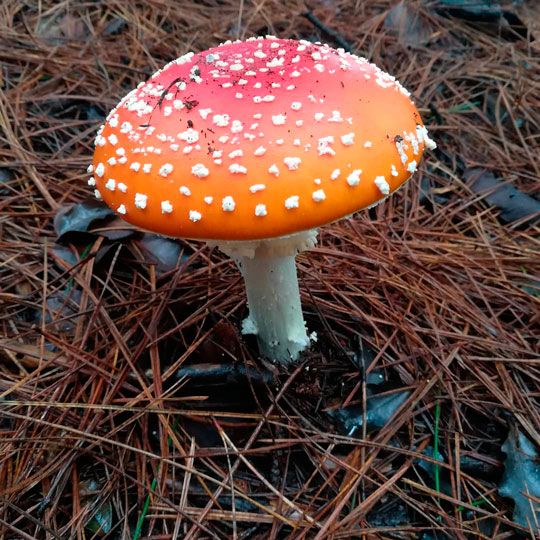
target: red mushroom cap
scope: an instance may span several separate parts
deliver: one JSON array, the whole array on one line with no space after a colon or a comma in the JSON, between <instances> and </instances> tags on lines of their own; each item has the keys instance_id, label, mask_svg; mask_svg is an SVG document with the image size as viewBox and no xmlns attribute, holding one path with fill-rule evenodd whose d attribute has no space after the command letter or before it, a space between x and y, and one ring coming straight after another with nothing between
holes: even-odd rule
<instances>
[{"instance_id":1,"label":"red mushroom cap","mask_svg":"<svg viewBox=\"0 0 540 540\"><path fill-rule=\"evenodd\" d=\"M225 44L198 54L190 53L172 62L128 94L109 115L96 140L91 182L108 204L126 220L142 228L176 237L237 240L272 238L318 227L381 201L413 174L425 146L434 146L407 91L393 78L366 60L325 45L270 38Z\"/></svg>"}]
</instances>

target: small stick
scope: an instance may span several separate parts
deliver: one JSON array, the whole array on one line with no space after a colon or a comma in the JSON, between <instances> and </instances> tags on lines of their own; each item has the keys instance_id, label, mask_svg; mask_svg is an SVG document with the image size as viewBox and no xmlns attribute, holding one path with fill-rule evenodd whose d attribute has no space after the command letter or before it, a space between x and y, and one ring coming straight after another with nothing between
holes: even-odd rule
<instances>
[{"instance_id":1,"label":"small stick","mask_svg":"<svg viewBox=\"0 0 540 540\"><path fill-rule=\"evenodd\" d=\"M353 47L351 43L342 36L335 30L324 24L322 22L319 18L314 15L312 11L308 11L302 14L302 15L312 23L315 27L319 28L322 32L326 34L331 38L347 52L352 53Z\"/></svg>"}]
</instances>

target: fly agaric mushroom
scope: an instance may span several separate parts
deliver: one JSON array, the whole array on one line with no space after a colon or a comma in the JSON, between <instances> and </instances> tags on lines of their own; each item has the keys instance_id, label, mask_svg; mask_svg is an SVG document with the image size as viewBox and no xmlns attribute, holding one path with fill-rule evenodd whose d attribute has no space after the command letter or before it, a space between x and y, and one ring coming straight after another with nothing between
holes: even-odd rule
<instances>
[{"instance_id":1,"label":"fly agaric mushroom","mask_svg":"<svg viewBox=\"0 0 540 540\"><path fill-rule=\"evenodd\" d=\"M199 54L189 53L168 64L122 99L99 130L89 184L96 187L95 193L125 219L136 226L169 236L206 240L237 260L245 280L250 316L243 322L243 333L256 333L262 354L286 364L310 344L302 314L294 255L316 244L317 228L383 201L415 172L424 147L435 148L407 91L392 77L364 59L326 45L267 37L227 43Z\"/></svg>"}]
</instances>

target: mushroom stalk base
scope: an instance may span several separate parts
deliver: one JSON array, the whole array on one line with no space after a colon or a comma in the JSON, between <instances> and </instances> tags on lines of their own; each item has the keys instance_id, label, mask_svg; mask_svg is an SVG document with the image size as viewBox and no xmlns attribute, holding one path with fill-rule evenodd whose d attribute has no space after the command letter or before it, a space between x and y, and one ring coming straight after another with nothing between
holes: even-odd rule
<instances>
[{"instance_id":1,"label":"mushroom stalk base","mask_svg":"<svg viewBox=\"0 0 540 540\"><path fill-rule=\"evenodd\" d=\"M295 261L296 254L315 245L317 234L316 229L285 237L280 237L272 240L228 242L222 241L209 241L207 244L216 246L236 260L244 277L250 315L243 322L242 333L253 334L257 336L260 352L267 357L286 364L297 359L300 352L307 348L310 343L302 313Z\"/></svg>"},{"instance_id":2,"label":"mushroom stalk base","mask_svg":"<svg viewBox=\"0 0 540 540\"><path fill-rule=\"evenodd\" d=\"M288 256L266 256L253 258L241 257L237 259L245 281L248 304L250 312L248 318L244 320L242 329L243 333L257 334L260 352L270 359L274 359L282 363L287 363L298 358L298 354L308 346L310 341L306 329L302 313L294 254Z\"/></svg>"}]
</instances>

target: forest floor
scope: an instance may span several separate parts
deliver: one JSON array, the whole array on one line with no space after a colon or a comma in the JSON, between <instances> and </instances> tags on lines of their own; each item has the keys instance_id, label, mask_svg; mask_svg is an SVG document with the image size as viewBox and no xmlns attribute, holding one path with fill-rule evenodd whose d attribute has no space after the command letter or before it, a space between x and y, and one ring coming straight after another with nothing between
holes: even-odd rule
<instances>
[{"instance_id":1,"label":"forest floor","mask_svg":"<svg viewBox=\"0 0 540 540\"><path fill-rule=\"evenodd\" d=\"M304 5L301 0L152 0L140 3L115 0L83 2L3 0L0 11L0 537L8 539L124 538L473 539L534 538L539 529L540 477L540 227L540 7L535 0L516 2L341 0ZM87 182L96 130L121 97L167 62L191 50L200 52L224 41L266 34L329 43L369 59L394 76L410 91L438 149L423 158L414 180L379 207L321 229L318 246L297 257L303 307L309 330L318 332L318 340L297 364L284 368L258 357L256 342L238 331L247 311L243 284L234 262L200 242L168 239L133 229L95 201Z\"/></svg>"}]
</instances>

